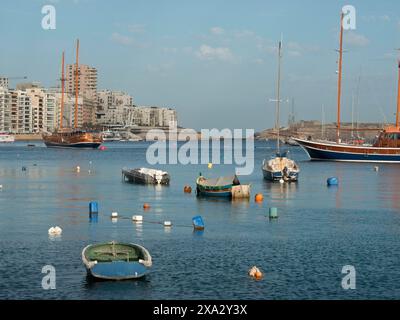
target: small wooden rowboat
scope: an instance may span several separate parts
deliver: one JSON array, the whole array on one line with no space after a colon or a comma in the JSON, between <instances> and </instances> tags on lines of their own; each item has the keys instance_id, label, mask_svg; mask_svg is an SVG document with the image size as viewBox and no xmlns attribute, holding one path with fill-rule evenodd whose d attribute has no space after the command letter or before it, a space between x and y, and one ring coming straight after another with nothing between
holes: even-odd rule
<instances>
[{"instance_id":1,"label":"small wooden rowboat","mask_svg":"<svg viewBox=\"0 0 400 320\"><path fill-rule=\"evenodd\" d=\"M141 168L131 169L123 168L122 173L124 180L131 183L148 184L158 184L167 185L170 181L170 177L168 173L164 171L146 168Z\"/></svg>"},{"instance_id":2,"label":"small wooden rowboat","mask_svg":"<svg viewBox=\"0 0 400 320\"><path fill-rule=\"evenodd\" d=\"M197 179L196 183L197 187L196 191L198 196L226 197L232 197L232 189L236 186L240 186L241 184L237 176L222 177L211 179L207 179L201 175Z\"/></svg>"},{"instance_id":3,"label":"small wooden rowboat","mask_svg":"<svg viewBox=\"0 0 400 320\"><path fill-rule=\"evenodd\" d=\"M82 250L82 259L89 275L98 279L111 280L118 280L137 279L146 275L152 265L152 259L148 251L143 247L136 244L111 242L101 244L89 245Z\"/></svg>"}]
</instances>

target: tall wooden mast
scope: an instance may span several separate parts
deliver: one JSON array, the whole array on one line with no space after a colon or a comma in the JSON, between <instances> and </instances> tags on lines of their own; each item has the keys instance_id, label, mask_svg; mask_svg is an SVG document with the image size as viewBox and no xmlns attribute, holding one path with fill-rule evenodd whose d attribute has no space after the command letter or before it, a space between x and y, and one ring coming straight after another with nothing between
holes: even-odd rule
<instances>
[{"instance_id":1,"label":"tall wooden mast","mask_svg":"<svg viewBox=\"0 0 400 320\"><path fill-rule=\"evenodd\" d=\"M340 125L341 99L341 92L342 72L342 67L343 47L343 21L344 15L342 12L341 16L340 27L340 38L339 57L339 61L338 80L338 84L337 105L337 143L341 142L340 141Z\"/></svg>"},{"instance_id":2,"label":"tall wooden mast","mask_svg":"<svg viewBox=\"0 0 400 320\"><path fill-rule=\"evenodd\" d=\"M76 129L78 126L78 103L79 85L78 87L79 81L79 39L77 39L76 54L76 58L75 77L75 101L74 120L74 128Z\"/></svg>"},{"instance_id":3,"label":"tall wooden mast","mask_svg":"<svg viewBox=\"0 0 400 320\"><path fill-rule=\"evenodd\" d=\"M281 39L279 43L278 52L278 69L277 90L276 111L276 119L277 139L277 151L280 155L280 88L281 72L281 68L282 48L282 36Z\"/></svg>"},{"instance_id":4,"label":"tall wooden mast","mask_svg":"<svg viewBox=\"0 0 400 320\"><path fill-rule=\"evenodd\" d=\"M400 104L400 59L398 62L398 91L397 104L396 121L396 128L400 127L399 126L399 122Z\"/></svg>"},{"instance_id":5,"label":"tall wooden mast","mask_svg":"<svg viewBox=\"0 0 400 320\"><path fill-rule=\"evenodd\" d=\"M62 129L63 127L64 109L64 103L65 85L65 76L64 72L65 68L65 53L63 50L62 57L62 67L61 83L61 101L60 120L60 124L59 128Z\"/></svg>"}]
</instances>

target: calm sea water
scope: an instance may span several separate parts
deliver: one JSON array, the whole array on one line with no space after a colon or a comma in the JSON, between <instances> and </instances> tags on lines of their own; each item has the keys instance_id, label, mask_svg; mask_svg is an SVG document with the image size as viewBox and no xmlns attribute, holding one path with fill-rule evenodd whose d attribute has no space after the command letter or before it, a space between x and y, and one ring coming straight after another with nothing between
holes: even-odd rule
<instances>
[{"instance_id":1,"label":"calm sea water","mask_svg":"<svg viewBox=\"0 0 400 320\"><path fill-rule=\"evenodd\" d=\"M109 143L107 151L89 150L67 150L47 149L39 143L33 148L27 147L27 143L19 142L12 145L0 145L0 184L4 186L0 192L0 299L323 299L400 298L400 165L380 165L377 173L372 164L309 162L301 148L290 147L292 157L298 161L301 167L300 181L296 184L283 185L266 183L263 179L260 168L263 158L273 155L274 146L266 142L255 142L255 169L252 175L241 178L242 183L252 183L252 197L250 201L211 201L183 193L183 186L189 184L194 188L198 173L213 177L233 173L233 165L215 165L211 170L205 165L171 165L159 167L169 171L172 177L171 186L159 188L123 183L121 177L121 167L147 166L145 156L149 143ZM121 282L94 282L87 278L81 259L81 251L87 244L112 240L140 243L150 250L154 261L151 273L144 280ZM344 291L341 285L342 277L341 270L344 265L353 265L356 269L356 290ZM50 264L56 268L56 290L42 290L42 267ZM89 201L98 201L100 208L98 223L88 223L88 205ZM194 233L190 223L194 215L202 215L206 225L204 233ZM254 281L247 276L248 268L258 265L266 273L263 281ZM56 224L63 228L62 237L50 240L46 231ZM279 208L279 218L272 222L266 217L270 206ZM330 188L326 187L326 177L337 176L340 180L339 187ZM134 224L129 217L136 214L144 215L145 222L141 225ZM260 191L266 198L262 204L254 203L253 196ZM115 223L109 219L112 211L117 211L121 218ZM157 222L172 221L174 225L170 230ZM145 213L142 208L144 202L151 203L151 209ZM79 165L81 169L80 174L74 169Z\"/></svg>"}]
</instances>

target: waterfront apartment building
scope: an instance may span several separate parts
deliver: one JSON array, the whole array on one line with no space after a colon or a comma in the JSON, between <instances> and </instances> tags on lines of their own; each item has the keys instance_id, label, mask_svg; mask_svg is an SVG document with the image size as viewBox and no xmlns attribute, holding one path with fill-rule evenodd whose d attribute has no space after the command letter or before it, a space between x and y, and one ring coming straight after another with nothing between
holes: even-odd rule
<instances>
[{"instance_id":1,"label":"waterfront apartment building","mask_svg":"<svg viewBox=\"0 0 400 320\"><path fill-rule=\"evenodd\" d=\"M96 100L97 96L97 69L93 67L86 65L82 64L78 66L78 93L79 95L89 99ZM75 94L75 82L76 64L68 64L66 68L66 80L65 84L66 86L66 92L69 94Z\"/></svg>"},{"instance_id":2,"label":"waterfront apartment building","mask_svg":"<svg viewBox=\"0 0 400 320\"><path fill-rule=\"evenodd\" d=\"M43 88L38 84L26 84L18 84L18 89L10 89L0 88L0 132L8 132L16 134L22 134L48 132L52 132L60 127L61 93L55 88L49 89ZM64 108L63 127L74 127L75 102L75 97L70 94L65 94L64 99ZM78 97L78 127L82 127L85 122L93 122L93 117L87 113L83 107L83 97ZM91 108L95 109L96 104L93 104Z\"/></svg>"},{"instance_id":3,"label":"waterfront apartment building","mask_svg":"<svg viewBox=\"0 0 400 320\"><path fill-rule=\"evenodd\" d=\"M13 133L33 133L32 109L31 108L30 99L26 92L22 90L9 90L8 102L7 107L9 114L6 127L9 129L4 131L7 131Z\"/></svg>"},{"instance_id":4,"label":"waterfront apartment building","mask_svg":"<svg viewBox=\"0 0 400 320\"><path fill-rule=\"evenodd\" d=\"M9 121L10 112L8 107L9 105L9 100L10 98L8 90L4 87L0 86L0 132L7 132L9 131L10 119Z\"/></svg>"},{"instance_id":5,"label":"waterfront apartment building","mask_svg":"<svg viewBox=\"0 0 400 320\"><path fill-rule=\"evenodd\" d=\"M133 105L133 98L129 95L123 92L119 91L102 90L98 92L98 105L96 115L96 120L97 124L106 125L133 125L133 119L134 109L136 109Z\"/></svg>"},{"instance_id":6,"label":"waterfront apartment building","mask_svg":"<svg viewBox=\"0 0 400 320\"><path fill-rule=\"evenodd\" d=\"M161 127L168 127L171 122L177 122L177 113L175 109L169 108L162 108L154 106L142 106L137 108L136 112L137 114L135 117L135 124L140 126Z\"/></svg>"},{"instance_id":7,"label":"waterfront apartment building","mask_svg":"<svg viewBox=\"0 0 400 320\"><path fill-rule=\"evenodd\" d=\"M78 124L79 126L86 125L90 125L96 123L97 99L97 69L88 65L80 64L78 67L78 94L82 99L82 104L79 108ZM75 95L75 86L76 64L68 64L66 68L66 82L65 82L67 94Z\"/></svg>"},{"instance_id":8,"label":"waterfront apartment building","mask_svg":"<svg viewBox=\"0 0 400 320\"><path fill-rule=\"evenodd\" d=\"M8 89L9 87L9 79L6 77L4 77L0 76L0 88Z\"/></svg>"}]
</instances>

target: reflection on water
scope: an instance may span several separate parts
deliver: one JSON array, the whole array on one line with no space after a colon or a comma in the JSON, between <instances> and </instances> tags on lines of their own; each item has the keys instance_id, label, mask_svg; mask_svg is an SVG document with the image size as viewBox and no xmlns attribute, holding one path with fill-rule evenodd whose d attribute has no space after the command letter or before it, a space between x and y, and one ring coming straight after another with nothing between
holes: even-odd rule
<instances>
[{"instance_id":1,"label":"reflection on water","mask_svg":"<svg viewBox=\"0 0 400 320\"><path fill-rule=\"evenodd\" d=\"M105 152L89 150L76 152L38 148L29 149L19 144L0 148L0 184L4 186L0 194L0 210L3 215L0 225L0 251L3 256L1 298L136 299L196 299L359 298L400 298L392 284L400 282L400 272L395 262L399 260L400 232L400 172L398 165L379 165L379 172L375 172L372 164L309 162L301 149L293 147L291 155L301 166L300 182L288 184L271 183L264 180L260 169L263 159L273 155L275 147L264 142L256 142L254 173L249 176L239 177L241 182L251 184L251 198L247 200L197 197L194 193L185 195L182 188L189 184L195 190L195 181L200 171L212 177L233 175L235 165L217 165L210 169L205 165L166 165L157 167L171 174L171 186L152 186L129 184L121 180L121 168L134 163L136 167L148 167L145 157L148 142L134 144L122 143L108 144ZM86 279L86 272L81 260L81 251L87 244L112 241L140 243L150 250L154 263L150 275L143 280L123 283L93 282ZM343 291L337 281L342 266L351 263L360 267L363 286L350 294ZM38 271L46 263L57 267L57 289L49 294L37 286ZM247 269L254 264L266 271L266 281L255 282L248 279ZM62 238L49 239L47 231L51 225L60 225L63 230ZM88 204L92 201L99 202L98 219L89 220ZM193 231L192 217L201 215L206 227L205 231ZM339 187L327 188L326 179L332 176L339 177ZM268 207L278 207L279 219L269 221ZM143 215L144 223L132 223L132 215ZM253 197L257 193L264 194L264 201L256 204ZM162 221L172 221L173 228L165 228ZM110 218L111 212L120 212L118 220ZM143 210L143 203L149 203L151 207L147 212ZM80 173L75 172L78 164L81 168ZM385 277L378 276L385 270ZM27 256L28 251L36 254Z\"/></svg>"}]
</instances>

